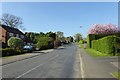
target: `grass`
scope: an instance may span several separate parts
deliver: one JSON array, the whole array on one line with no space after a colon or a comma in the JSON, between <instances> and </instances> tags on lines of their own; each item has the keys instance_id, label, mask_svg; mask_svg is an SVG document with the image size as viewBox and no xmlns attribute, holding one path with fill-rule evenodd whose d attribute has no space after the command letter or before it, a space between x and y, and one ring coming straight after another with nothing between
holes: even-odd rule
<instances>
[{"instance_id":1,"label":"grass","mask_svg":"<svg viewBox=\"0 0 120 80\"><path fill-rule=\"evenodd\" d=\"M84 48L84 45L79 45L80 48Z\"/></svg>"},{"instance_id":2,"label":"grass","mask_svg":"<svg viewBox=\"0 0 120 80\"><path fill-rule=\"evenodd\" d=\"M102 57L111 56L113 55L102 53L100 52L90 48L87 48L86 51L90 56L95 57Z\"/></svg>"},{"instance_id":3,"label":"grass","mask_svg":"<svg viewBox=\"0 0 120 80\"><path fill-rule=\"evenodd\" d=\"M118 79L119 80L120 80L120 72L115 72L111 74L113 77Z\"/></svg>"}]
</instances>

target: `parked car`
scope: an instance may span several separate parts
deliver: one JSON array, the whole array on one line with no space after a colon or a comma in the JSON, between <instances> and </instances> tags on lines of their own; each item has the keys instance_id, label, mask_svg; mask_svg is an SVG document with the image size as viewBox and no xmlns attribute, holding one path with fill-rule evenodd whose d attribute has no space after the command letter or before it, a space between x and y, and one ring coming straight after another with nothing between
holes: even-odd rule
<instances>
[{"instance_id":1,"label":"parked car","mask_svg":"<svg viewBox=\"0 0 120 80\"><path fill-rule=\"evenodd\" d=\"M25 45L23 48L23 50L27 50L28 52L32 52L33 50L33 46L29 45Z\"/></svg>"}]
</instances>

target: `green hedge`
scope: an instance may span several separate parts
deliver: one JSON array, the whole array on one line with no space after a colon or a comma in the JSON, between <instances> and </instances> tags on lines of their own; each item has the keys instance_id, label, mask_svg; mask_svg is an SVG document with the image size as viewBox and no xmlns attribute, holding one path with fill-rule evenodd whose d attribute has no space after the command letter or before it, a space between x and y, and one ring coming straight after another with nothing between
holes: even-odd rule
<instances>
[{"instance_id":1,"label":"green hedge","mask_svg":"<svg viewBox=\"0 0 120 80\"><path fill-rule=\"evenodd\" d=\"M6 48L4 49L0 49L0 57L11 56L13 55L17 55L22 53L24 53L18 50L15 50L10 48Z\"/></svg>"},{"instance_id":2,"label":"green hedge","mask_svg":"<svg viewBox=\"0 0 120 80\"><path fill-rule=\"evenodd\" d=\"M114 41L119 37L115 36L107 36L100 39L96 40L94 40L92 42L92 48L103 53L112 54L110 53L115 53L115 49L114 44L115 44Z\"/></svg>"},{"instance_id":3,"label":"green hedge","mask_svg":"<svg viewBox=\"0 0 120 80\"><path fill-rule=\"evenodd\" d=\"M91 48L91 44L93 43L91 43L93 39L94 41L95 39L95 35L93 34L89 34L87 37L87 45L90 49Z\"/></svg>"},{"instance_id":4,"label":"green hedge","mask_svg":"<svg viewBox=\"0 0 120 80\"><path fill-rule=\"evenodd\" d=\"M104 37L114 35L118 37L120 37L120 32L112 34L97 34L95 35L95 39L99 39Z\"/></svg>"},{"instance_id":5,"label":"green hedge","mask_svg":"<svg viewBox=\"0 0 120 80\"><path fill-rule=\"evenodd\" d=\"M112 34L89 34L87 37L87 44L90 49L91 47L93 39L94 40L95 40L108 36L116 35L114 36L120 37L120 32Z\"/></svg>"},{"instance_id":6,"label":"green hedge","mask_svg":"<svg viewBox=\"0 0 120 80\"><path fill-rule=\"evenodd\" d=\"M79 44L83 44L84 42L85 41L81 40L80 39Z\"/></svg>"},{"instance_id":7,"label":"green hedge","mask_svg":"<svg viewBox=\"0 0 120 80\"><path fill-rule=\"evenodd\" d=\"M49 49L54 48L54 43L52 38L50 37L44 36L46 37L39 37L37 42L36 47L40 49L39 50Z\"/></svg>"}]
</instances>

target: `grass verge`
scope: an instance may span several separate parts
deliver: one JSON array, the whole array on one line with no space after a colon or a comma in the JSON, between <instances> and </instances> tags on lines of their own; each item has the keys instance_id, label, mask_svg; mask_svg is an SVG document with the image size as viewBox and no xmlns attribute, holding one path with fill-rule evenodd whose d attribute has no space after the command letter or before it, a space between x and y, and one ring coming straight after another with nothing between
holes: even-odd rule
<instances>
[{"instance_id":1,"label":"grass verge","mask_svg":"<svg viewBox=\"0 0 120 80\"><path fill-rule=\"evenodd\" d=\"M115 72L111 74L113 77L118 79L119 80L120 80L120 72Z\"/></svg>"},{"instance_id":2,"label":"grass verge","mask_svg":"<svg viewBox=\"0 0 120 80\"><path fill-rule=\"evenodd\" d=\"M93 49L87 48L86 51L90 56L95 57L102 57L111 56L113 55L102 53Z\"/></svg>"},{"instance_id":3,"label":"grass verge","mask_svg":"<svg viewBox=\"0 0 120 80\"><path fill-rule=\"evenodd\" d=\"M80 45L79 48L84 48L84 45Z\"/></svg>"}]
</instances>

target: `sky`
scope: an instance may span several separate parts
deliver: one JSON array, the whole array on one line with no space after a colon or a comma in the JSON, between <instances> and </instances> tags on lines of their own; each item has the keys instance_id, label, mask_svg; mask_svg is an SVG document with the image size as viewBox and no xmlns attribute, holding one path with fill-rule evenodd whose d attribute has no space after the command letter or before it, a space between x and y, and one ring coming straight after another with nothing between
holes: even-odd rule
<instances>
[{"instance_id":1,"label":"sky","mask_svg":"<svg viewBox=\"0 0 120 80\"><path fill-rule=\"evenodd\" d=\"M77 33L81 33L85 38L87 35L87 33L90 27L94 24L106 24L111 23L117 25L118 25L118 3L116 2L3 2L2 5L2 11L0 10L2 14L5 13L13 14L13 15L21 17L23 20L23 25L26 29L26 30L22 32L48 32L50 31L55 32L60 31L64 32L64 36L72 36ZM81 28L79 27L82 26Z\"/></svg>"}]
</instances>

